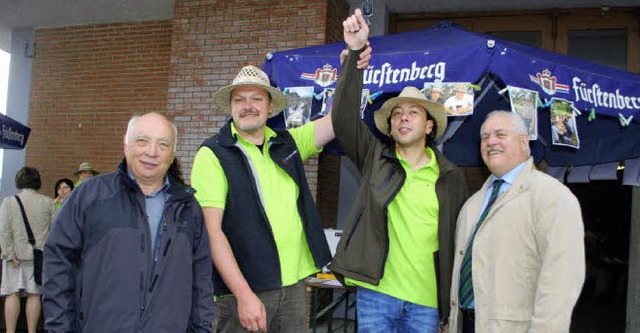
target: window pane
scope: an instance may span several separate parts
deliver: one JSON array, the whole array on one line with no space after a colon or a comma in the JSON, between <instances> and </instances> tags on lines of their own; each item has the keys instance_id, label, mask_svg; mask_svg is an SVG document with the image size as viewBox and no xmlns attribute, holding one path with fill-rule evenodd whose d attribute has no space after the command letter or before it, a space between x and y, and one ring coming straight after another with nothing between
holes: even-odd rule
<instances>
[{"instance_id":1,"label":"window pane","mask_svg":"<svg viewBox=\"0 0 640 333\"><path fill-rule=\"evenodd\" d=\"M501 31L499 32L486 32L491 36L516 43L534 47L541 48L541 39L542 35L540 31Z\"/></svg>"},{"instance_id":2,"label":"window pane","mask_svg":"<svg viewBox=\"0 0 640 333\"><path fill-rule=\"evenodd\" d=\"M627 34L625 29L601 29L599 30L570 30L568 40L568 55L615 68L623 70L627 70Z\"/></svg>"}]
</instances>

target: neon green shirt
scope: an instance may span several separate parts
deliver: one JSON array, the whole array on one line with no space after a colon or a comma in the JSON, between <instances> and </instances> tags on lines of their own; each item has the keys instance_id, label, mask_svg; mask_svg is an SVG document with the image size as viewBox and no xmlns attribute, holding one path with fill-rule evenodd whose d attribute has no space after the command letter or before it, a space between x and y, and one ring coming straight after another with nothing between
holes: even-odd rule
<instances>
[{"instance_id":1,"label":"neon green shirt","mask_svg":"<svg viewBox=\"0 0 640 333\"><path fill-rule=\"evenodd\" d=\"M439 205L435 190L435 185L440 173L435 154L430 148L425 148L426 152L430 158L430 162L415 172L407 162L396 151L396 155L404 169L407 177L400 191L389 205L388 210L389 250L382 279L377 286L351 279L347 279L348 283L383 293L402 300L425 306L437 308L437 295L436 274L434 262L434 252L439 249L438 236L438 221Z\"/></svg>"},{"instance_id":2,"label":"neon green shirt","mask_svg":"<svg viewBox=\"0 0 640 333\"><path fill-rule=\"evenodd\" d=\"M300 191L293 179L270 158L268 148L269 139L277 135L273 130L267 127L265 131L265 142L262 152L253 144L243 138L231 123L231 134L240 142L248 159L254 168L262 202L273 232L279 255L283 286L291 285L308 276L318 271L313 260L302 226L302 222L295 205ZM212 207L224 209L228 188L227 178L218 159L208 147L203 147L198 150L194 160L191 176L192 187L196 189L195 197L202 207ZM309 123L301 127L289 130L303 160L322 150L315 147L314 139L315 135L315 123Z\"/></svg>"}]
</instances>

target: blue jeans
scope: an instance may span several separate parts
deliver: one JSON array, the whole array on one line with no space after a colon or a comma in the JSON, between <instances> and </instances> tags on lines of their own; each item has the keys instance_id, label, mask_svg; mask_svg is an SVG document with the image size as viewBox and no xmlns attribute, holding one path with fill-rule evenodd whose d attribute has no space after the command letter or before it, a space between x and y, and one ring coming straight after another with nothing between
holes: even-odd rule
<instances>
[{"instance_id":1,"label":"blue jeans","mask_svg":"<svg viewBox=\"0 0 640 333\"><path fill-rule=\"evenodd\" d=\"M439 316L438 309L420 305L398 299L379 292L364 288L358 286L357 291L357 303L358 329L359 333L407 333L411 332L430 333L438 333Z\"/></svg>"}]
</instances>

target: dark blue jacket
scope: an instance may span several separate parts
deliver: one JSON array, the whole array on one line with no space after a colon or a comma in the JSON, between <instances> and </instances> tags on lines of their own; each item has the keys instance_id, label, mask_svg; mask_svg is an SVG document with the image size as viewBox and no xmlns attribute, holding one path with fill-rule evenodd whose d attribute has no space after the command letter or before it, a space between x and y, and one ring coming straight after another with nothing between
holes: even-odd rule
<instances>
[{"instance_id":1,"label":"dark blue jacket","mask_svg":"<svg viewBox=\"0 0 640 333\"><path fill-rule=\"evenodd\" d=\"M135 181L128 176L125 161L116 172L89 179L71 193L58 215L44 248L44 272L43 305L46 329L51 332L211 332L214 314L211 255L201 208L193 196L194 191L171 180L162 220L162 232L157 244L156 259L152 261L150 233L145 206L145 197Z\"/></svg>"},{"instance_id":2,"label":"dark blue jacket","mask_svg":"<svg viewBox=\"0 0 640 333\"><path fill-rule=\"evenodd\" d=\"M210 148L219 160L229 184L222 225L222 229L229 242L240 269L253 291L258 292L277 289L282 287L280 262L275 240L264 208L259 198L257 184L248 159L239 148L240 143L231 135L230 121L221 128L219 134L205 141L202 146ZM269 139L269 153L272 160L294 180L299 188L299 196L295 206L290 209L296 209L300 215L305 235L316 267L320 269L332 259L317 210L307 182L303 163L294 140L288 132L277 130L277 136ZM215 295L223 295L231 293L218 273L214 270Z\"/></svg>"}]
</instances>

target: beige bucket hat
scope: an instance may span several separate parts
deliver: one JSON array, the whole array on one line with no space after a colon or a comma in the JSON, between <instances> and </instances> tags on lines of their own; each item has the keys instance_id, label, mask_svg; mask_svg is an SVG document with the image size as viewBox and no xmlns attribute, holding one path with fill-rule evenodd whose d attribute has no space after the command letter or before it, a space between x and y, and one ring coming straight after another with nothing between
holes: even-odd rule
<instances>
[{"instance_id":1,"label":"beige bucket hat","mask_svg":"<svg viewBox=\"0 0 640 333\"><path fill-rule=\"evenodd\" d=\"M85 162L81 163L77 171L73 173L75 174L73 175L77 175L84 171L87 171L92 172L92 173L94 176L99 174L99 172L93 168L89 162Z\"/></svg>"},{"instance_id":2,"label":"beige bucket hat","mask_svg":"<svg viewBox=\"0 0 640 333\"><path fill-rule=\"evenodd\" d=\"M214 96L214 102L219 108L226 112L231 113L230 99L232 91L239 86L256 86L265 90L271 95L272 100L274 103L274 110L270 117L272 117L278 114L288 106L288 101L286 97L278 88L272 87L269 79L266 73L254 66L249 65L242 68L232 82L232 84L219 89Z\"/></svg>"},{"instance_id":3,"label":"beige bucket hat","mask_svg":"<svg viewBox=\"0 0 640 333\"><path fill-rule=\"evenodd\" d=\"M436 139L443 135L447 126L447 116L442 104L429 100L426 97L420 90L414 87L409 86L404 88L399 95L386 101L379 110L374 113L374 119L376 126L381 133L389 136L390 129L389 131L388 119L391 111L398 103L405 102L410 102L422 106L435 121L437 125Z\"/></svg>"}]
</instances>

